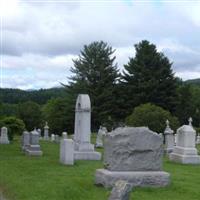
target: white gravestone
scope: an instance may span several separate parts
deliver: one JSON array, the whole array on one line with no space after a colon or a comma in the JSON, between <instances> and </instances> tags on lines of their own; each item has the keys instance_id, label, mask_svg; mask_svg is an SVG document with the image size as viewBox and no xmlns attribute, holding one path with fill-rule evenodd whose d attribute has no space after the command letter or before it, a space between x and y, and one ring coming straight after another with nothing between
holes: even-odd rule
<instances>
[{"instance_id":1,"label":"white gravestone","mask_svg":"<svg viewBox=\"0 0 200 200\"><path fill-rule=\"evenodd\" d=\"M62 139L67 139L68 137L67 132L63 132L62 135Z\"/></svg>"},{"instance_id":2,"label":"white gravestone","mask_svg":"<svg viewBox=\"0 0 200 200\"><path fill-rule=\"evenodd\" d=\"M2 127L1 130L0 143L1 144L9 144L10 143L8 139L8 129L6 127Z\"/></svg>"},{"instance_id":3,"label":"white gravestone","mask_svg":"<svg viewBox=\"0 0 200 200\"><path fill-rule=\"evenodd\" d=\"M39 137L41 137L41 129L37 129L38 134L39 132Z\"/></svg>"},{"instance_id":4,"label":"white gravestone","mask_svg":"<svg viewBox=\"0 0 200 200\"><path fill-rule=\"evenodd\" d=\"M198 156L197 150L195 147L195 142L196 132L191 125L184 125L178 129L177 132L177 143L173 151L170 155L170 160L173 161L185 164L200 164L200 156Z\"/></svg>"},{"instance_id":5,"label":"white gravestone","mask_svg":"<svg viewBox=\"0 0 200 200\"><path fill-rule=\"evenodd\" d=\"M69 165L73 165L74 163L74 143L72 139L62 139L60 145L60 161L62 164Z\"/></svg>"},{"instance_id":6,"label":"white gravestone","mask_svg":"<svg viewBox=\"0 0 200 200\"><path fill-rule=\"evenodd\" d=\"M27 149L26 152L28 155L33 156L41 156L42 154L42 153L39 143L39 135L37 131L35 130L31 132L30 135L30 144Z\"/></svg>"},{"instance_id":7,"label":"white gravestone","mask_svg":"<svg viewBox=\"0 0 200 200\"><path fill-rule=\"evenodd\" d=\"M47 122L46 121L44 128L44 140L49 140L49 127Z\"/></svg>"},{"instance_id":8,"label":"white gravestone","mask_svg":"<svg viewBox=\"0 0 200 200\"><path fill-rule=\"evenodd\" d=\"M103 147L103 137L106 133L106 128L101 126L100 127L97 134L96 142L95 146L97 147L101 147L99 148Z\"/></svg>"},{"instance_id":9,"label":"white gravestone","mask_svg":"<svg viewBox=\"0 0 200 200\"><path fill-rule=\"evenodd\" d=\"M200 134L198 134L197 137L196 144L200 144Z\"/></svg>"},{"instance_id":10,"label":"white gravestone","mask_svg":"<svg viewBox=\"0 0 200 200\"><path fill-rule=\"evenodd\" d=\"M51 142L55 142L55 134L51 134Z\"/></svg>"},{"instance_id":11,"label":"white gravestone","mask_svg":"<svg viewBox=\"0 0 200 200\"><path fill-rule=\"evenodd\" d=\"M75 132L74 139L75 145L74 143L75 153L75 160L99 160L101 159L101 155L99 152L95 152L94 149L94 145L90 143L91 131L91 105L89 96L86 94L79 94L76 102L75 119Z\"/></svg>"},{"instance_id":12,"label":"white gravestone","mask_svg":"<svg viewBox=\"0 0 200 200\"><path fill-rule=\"evenodd\" d=\"M169 125L169 121L167 119L166 124L167 125L165 131L164 130L165 141L164 150L167 154L172 152L175 144L174 135L173 136L174 131L171 129Z\"/></svg>"},{"instance_id":13,"label":"white gravestone","mask_svg":"<svg viewBox=\"0 0 200 200\"><path fill-rule=\"evenodd\" d=\"M56 143L60 143L60 136L56 134L55 137L55 141Z\"/></svg>"},{"instance_id":14,"label":"white gravestone","mask_svg":"<svg viewBox=\"0 0 200 200\"><path fill-rule=\"evenodd\" d=\"M30 133L28 131L24 131L22 137L22 150L25 151L26 151L30 144Z\"/></svg>"}]
</instances>

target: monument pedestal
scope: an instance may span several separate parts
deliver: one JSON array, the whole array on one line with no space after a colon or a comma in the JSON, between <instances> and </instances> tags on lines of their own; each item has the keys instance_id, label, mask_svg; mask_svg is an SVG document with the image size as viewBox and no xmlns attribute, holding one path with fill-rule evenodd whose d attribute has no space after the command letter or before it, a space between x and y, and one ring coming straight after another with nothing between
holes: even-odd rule
<instances>
[{"instance_id":1,"label":"monument pedestal","mask_svg":"<svg viewBox=\"0 0 200 200\"><path fill-rule=\"evenodd\" d=\"M116 181L121 180L129 182L134 188L134 186L141 187L164 187L170 184L170 174L166 172L162 171L112 171L105 169L98 169L96 170L95 179L95 184L100 185L102 185L107 188L113 187L116 182Z\"/></svg>"},{"instance_id":2,"label":"monument pedestal","mask_svg":"<svg viewBox=\"0 0 200 200\"><path fill-rule=\"evenodd\" d=\"M200 157L199 155L198 157L197 150L196 148L188 148L178 147L178 146L174 148L173 153L170 154L170 160L176 162L184 164L200 164Z\"/></svg>"},{"instance_id":3,"label":"monument pedestal","mask_svg":"<svg viewBox=\"0 0 200 200\"><path fill-rule=\"evenodd\" d=\"M86 152L81 151L83 152L77 151L75 151L74 154L74 159L77 160L101 160L101 154L98 152L93 151L89 152L90 151Z\"/></svg>"}]
</instances>

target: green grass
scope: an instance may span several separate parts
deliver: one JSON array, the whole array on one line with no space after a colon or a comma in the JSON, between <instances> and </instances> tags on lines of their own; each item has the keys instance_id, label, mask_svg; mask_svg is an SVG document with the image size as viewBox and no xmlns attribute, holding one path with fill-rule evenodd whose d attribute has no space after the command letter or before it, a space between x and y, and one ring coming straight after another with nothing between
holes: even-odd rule
<instances>
[{"instance_id":1,"label":"green grass","mask_svg":"<svg viewBox=\"0 0 200 200\"><path fill-rule=\"evenodd\" d=\"M33 157L25 156L21 151L19 141L15 141L10 145L0 145L0 190L2 190L4 195L10 200L104 200L108 199L110 191L94 185L94 176L96 168L102 168L103 165L101 161L76 161L75 166L64 166L59 163L59 145L53 143L42 141L41 144L44 156L40 157ZM164 170L171 173L171 185L166 188L161 188L157 189L153 188L134 188L130 198L133 200L200 200L200 166L184 165L172 163L165 158L164 161Z\"/></svg>"}]
</instances>

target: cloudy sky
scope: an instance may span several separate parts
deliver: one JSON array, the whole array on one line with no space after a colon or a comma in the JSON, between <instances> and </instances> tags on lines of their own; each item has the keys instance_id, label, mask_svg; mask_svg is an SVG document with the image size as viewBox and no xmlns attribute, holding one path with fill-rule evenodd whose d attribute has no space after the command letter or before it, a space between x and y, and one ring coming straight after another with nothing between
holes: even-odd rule
<instances>
[{"instance_id":1,"label":"cloudy sky","mask_svg":"<svg viewBox=\"0 0 200 200\"><path fill-rule=\"evenodd\" d=\"M28 89L48 88L58 86L60 82L67 83L67 79L70 75L70 69L73 65L72 59L77 57L84 44L88 44L96 40L103 40L116 49L117 62L120 69L123 69L123 65L127 63L128 59L135 54L133 45L144 39L146 39L157 45L159 51L163 51L173 63L173 69L176 75L184 79L200 78L200 1L196 0L192 1L174 0L169 1L159 0L152 1L144 0L96 0L91 1L87 0L73 1L25 0L21 1L13 0L1 0L0 6L1 24L1 87Z\"/></svg>"}]
</instances>

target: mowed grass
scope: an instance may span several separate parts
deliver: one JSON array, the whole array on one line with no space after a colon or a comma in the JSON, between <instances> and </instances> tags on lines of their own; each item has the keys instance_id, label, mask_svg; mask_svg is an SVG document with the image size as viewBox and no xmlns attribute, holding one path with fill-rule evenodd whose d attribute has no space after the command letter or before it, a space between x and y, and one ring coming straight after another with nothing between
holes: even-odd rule
<instances>
[{"instance_id":1,"label":"mowed grass","mask_svg":"<svg viewBox=\"0 0 200 200\"><path fill-rule=\"evenodd\" d=\"M101 187L94 186L94 178L95 170L103 167L102 161L76 161L74 166L64 166L59 163L59 145L54 143L42 141L40 142L44 155L41 157L32 157L26 156L21 152L19 140L15 140L11 145L0 145L0 189L9 200L107 200L111 191ZM165 188L134 188L131 194L131 200L200 200L200 165L184 165L172 163L166 158L164 160L164 170L171 173L171 185Z\"/></svg>"}]
</instances>

